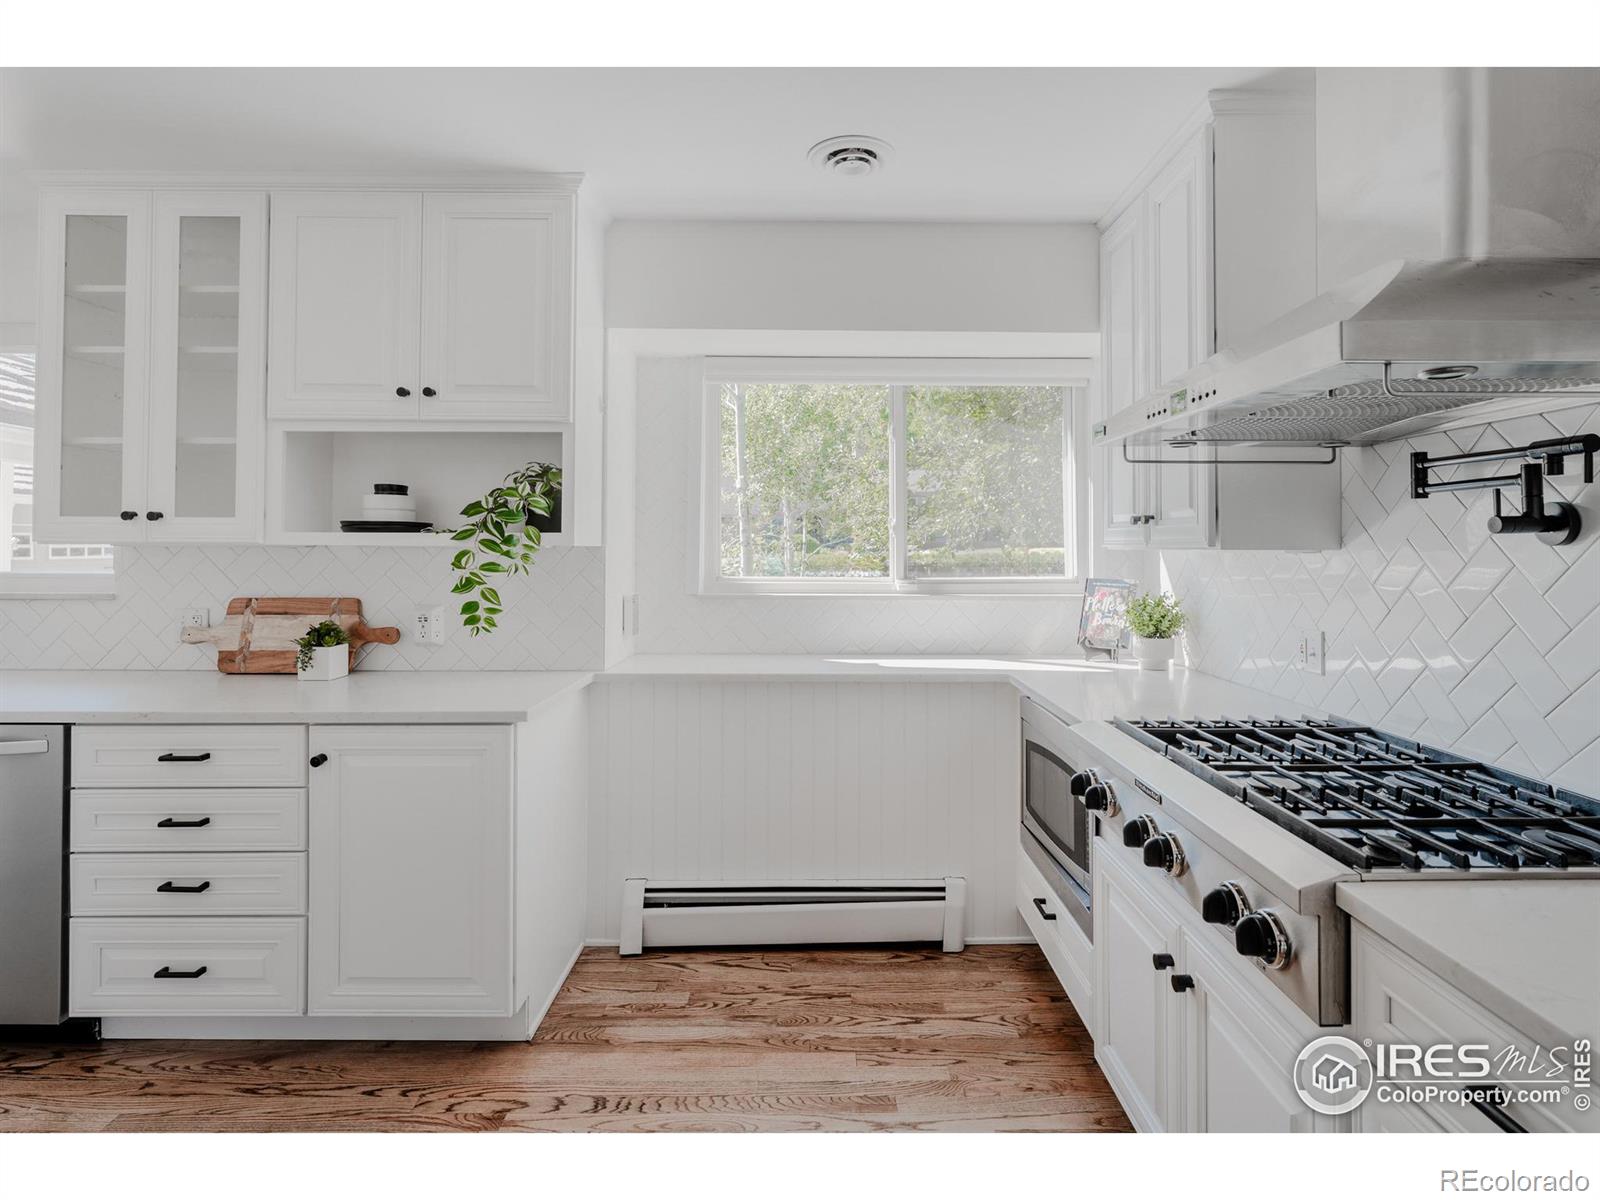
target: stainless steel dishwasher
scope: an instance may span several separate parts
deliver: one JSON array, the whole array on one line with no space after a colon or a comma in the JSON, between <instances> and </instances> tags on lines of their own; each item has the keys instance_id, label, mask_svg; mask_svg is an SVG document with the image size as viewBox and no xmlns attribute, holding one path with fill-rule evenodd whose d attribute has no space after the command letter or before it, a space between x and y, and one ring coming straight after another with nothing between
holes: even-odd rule
<instances>
[{"instance_id":1,"label":"stainless steel dishwasher","mask_svg":"<svg viewBox=\"0 0 1600 1200\"><path fill-rule=\"evenodd\" d=\"M58 725L0 725L0 1025L55 1025L61 1023L64 1009L65 854L67 777L67 727Z\"/></svg>"}]
</instances>

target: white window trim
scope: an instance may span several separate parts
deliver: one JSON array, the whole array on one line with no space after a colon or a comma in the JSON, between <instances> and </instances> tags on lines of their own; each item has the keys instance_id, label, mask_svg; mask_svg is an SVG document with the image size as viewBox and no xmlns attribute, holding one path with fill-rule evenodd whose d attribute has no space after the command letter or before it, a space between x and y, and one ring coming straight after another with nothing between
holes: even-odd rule
<instances>
[{"instance_id":1,"label":"white window trim","mask_svg":"<svg viewBox=\"0 0 1600 1200\"><path fill-rule=\"evenodd\" d=\"M0 600L115 599L116 551L113 547L111 571L107 572L71 572L32 570L26 571L0 570ZM7 339L0 342L0 354L37 354L37 348L30 344L13 344ZM37 438L38 425L36 420L34 431ZM37 461L38 448L35 444L34 453ZM37 499L37 481L34 494Z\"/></svg>"},{"instance_id":2,"label":"white window trim","mask_svg":"<svg viewBox=\"0 0 1600 1200\"><path fill-rule=\"evenodd\" d=\"M1087 421L1092 365L1088 360L1036 358L832 358L810 357L720 358L705 358L701 391L699 485L690 542L698 548L693 584L699 594L721 596L889 596L909 598L940 596L1082 596L1089 554L1087 523L1089 488ZM720 574L721 434L720 387L723 382L798 382L830 379L891 384L890 577L881 579L842 579L790 577L726 578ZM970 577L929 580L904 579L905 534L903 517L905 458L901 442L904 426L904 385L976 383L1053 385L1068 389L1063 453L1069 481L1063 493L1068 575L1060 577Z\"/></svg>"}]
</instances>

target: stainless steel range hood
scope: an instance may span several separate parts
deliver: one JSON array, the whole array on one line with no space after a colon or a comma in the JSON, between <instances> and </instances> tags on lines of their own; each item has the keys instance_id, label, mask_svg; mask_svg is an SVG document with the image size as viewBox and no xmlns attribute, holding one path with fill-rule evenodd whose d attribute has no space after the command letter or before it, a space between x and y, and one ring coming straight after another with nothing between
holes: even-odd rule
<instances>
[{"instance_id":1,"label":"stainless steel range hood","mask_svg":"<svg viewBox=\"0 0 1600 1200\"><path fill-rule=\"evenodd\" d=\"M1107 442L1307 445L1366 444L1407 436L1460 415L1462 408L1520 394L1600 393L1600 258L1500 258L1388 263L1294 310L1239 345L1219 353L1112 418L1098 440Z\"/></svg>"}]
</instances>

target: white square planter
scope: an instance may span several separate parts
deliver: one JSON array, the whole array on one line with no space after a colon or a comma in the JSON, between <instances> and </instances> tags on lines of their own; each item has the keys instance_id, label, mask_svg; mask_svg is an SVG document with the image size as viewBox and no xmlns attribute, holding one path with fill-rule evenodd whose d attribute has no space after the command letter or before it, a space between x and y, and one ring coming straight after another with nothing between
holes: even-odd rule
<instances>
[{"instance_id":1,"label":"white square planter","mask_svg":"<svg viewBox=\"0 0 1600 1200\"><path fill-rule=\"evenodd\" d=\"M350 649L347 644L329 647L316 647L312 649L310 666L306 667L297 667L298 678L307 681L326 681L346 677L349 672Z\"/></svg>"}]
</instances>

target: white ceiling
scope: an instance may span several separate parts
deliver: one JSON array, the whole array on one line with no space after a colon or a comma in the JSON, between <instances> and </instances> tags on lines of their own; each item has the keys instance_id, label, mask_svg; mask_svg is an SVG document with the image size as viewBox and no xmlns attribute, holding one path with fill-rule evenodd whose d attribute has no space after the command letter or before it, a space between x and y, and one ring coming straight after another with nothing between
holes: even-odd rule
<instances>
[{"instance_id":1,"label":"white ceiling","mask_svg":"<svg viewBox=\"0 0 1600 1200\"><path fill-rule=\"evenodd\" d=\"M899 69L557 69L7 70L0 77L0 158L8 190L22 185L17 168L342 171L419 170L540 170L586 172L585 193L614 217L743 219L1083 221L1097 218L1210 88L1244 86L1265 72L1243 68ZM844 132L887 138L897 149L891 167L868 179L833 179L808 166L805 153L815 141Z\"/></svg>"}]
</instances>

